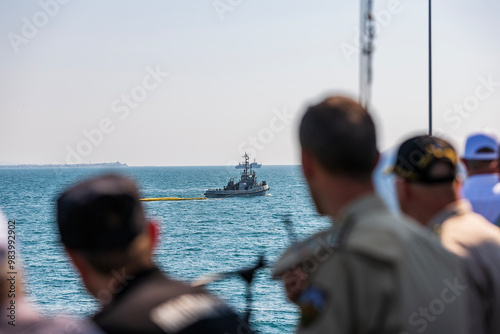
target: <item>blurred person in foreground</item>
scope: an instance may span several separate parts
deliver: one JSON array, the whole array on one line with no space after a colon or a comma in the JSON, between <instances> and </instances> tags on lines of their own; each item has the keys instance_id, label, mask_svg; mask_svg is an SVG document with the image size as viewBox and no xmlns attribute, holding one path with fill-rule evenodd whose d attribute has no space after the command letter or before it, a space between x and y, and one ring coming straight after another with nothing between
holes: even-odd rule
<instances>
[{"instance_id":1,"label":"blurred person in foreground","mask_svg":"<svg viewBox=\"0 0 500 334\"><path fill-rule=\"evenodd\" d=\"M7 220L0 210L0 333L47 334L47 333L60 334L97 334L102 333L99 329L87 321L72 319L65 317L46 318L41 316L33 303L31 303L25 295L22 282L22 274L19 250L19 239L15 239L15 233L8 234L9 228ZM14 262L8 263L9 255ZM12 232L16 229L11 227Z\"/></svg>"},{"instance_id":2,"label":"blurred person in foreground","mask_svg":"<svg viewBox=\"0 0 500 334\"><path fill-rule=\"evenodd\" d=\"M379 196L375 194L371 176L379 157L376 145L375 125L367 111L355 101L341 96L333 96L309 108L303 117L300 127L300 139L302 151L302 168L318 213L332 217L332 227L296 245L292 245L275 265L274 276L282 278L289 298L299 306L301 314L297 333L426 333L430 334L455 333L465 333L467 328L466 302L467 294L459 258L444 249L430 233L406 218L396 218L389 210Z\"/></svg>"},{"instance_id":3,"label":"blurred person in foreground","mask_svg":"<svg viewBox=\"0 0 500 334\"><path fill-rule=\"evenodd\" d=\"M90 179L75 185L64 191L57 201L57 219L61 240L72 262L80 273L83 282L88 291L99 300L103 308L91 318L105 333L221 333L250 333L248 326L224 303L201 288L194 288L168 277L158 269L153 260L153 253L158 237L158 226L146 219L135 182L121 176L110 174Z\"/></svg>"},{"instance_id":4,"label":"blurred person in foreground","mask_svg":"<svg viewBox=\"0 0 500 334\"><path fill-rule=\"evenodd\" d=\"M485 134L475 134L468 137L466 143L462 161L467 169L468 177L465 181L463 187L463 196L471 202L473 211L482 215L488 220L496 225L500 225L500 201L499 144L494 136Z\"/></svg>"},{"instance_id":5,"label":"blurred person in foreground","mask_svg":"<svg viewBox=\"0 0 500 334\"><path fill-rule=\"evenodd\" d=\"M440 239L444 247L464 259L471 294L470 303L471 333L500 333L500 229L490 223L482 216L473 212L470 204L467 200L458 198L460 183L457 177L458 156L451 144L440 138L428 136L417 136L404 141L399 148L393 171L396 177L396 189L400 205L402 211L415 219L418 223L434 232Z\"/></svg>"}]
</instances>

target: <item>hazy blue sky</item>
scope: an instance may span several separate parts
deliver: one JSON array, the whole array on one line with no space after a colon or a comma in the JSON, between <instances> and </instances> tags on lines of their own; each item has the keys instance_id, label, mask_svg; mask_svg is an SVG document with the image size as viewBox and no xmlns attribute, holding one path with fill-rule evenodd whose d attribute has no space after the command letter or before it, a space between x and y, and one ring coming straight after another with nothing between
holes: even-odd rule
<instances>
[{"instance_id":1,"label":"hazy blue sky","mask_svg":"<svg viewBox=\"0 0 500 334\"><path fill-rule=\"evenodd\" d=\"M187 1L61 0L19 1L11 0L0 2L0 88L2 99L0 106L0 162L23 163L125 162L130 165L224 165L239 159L242 149L257 154L257 159L265 164L299 163L297 125L305 106L330 92L341 91L356 97L358 93L358 54L351 54L359 24L359 1L295 0L223 0ZM434 119L437 132L445 134L461 149L466 134L485 128L500 135L500 2L491 0L441 0L434 3ZM428 106L427 81L427 1L420 0L374 1L380 28L375 42L373 104L378 130L380 149L385 150L411 134L426 131Z\"/></svg>"}]
</instances>

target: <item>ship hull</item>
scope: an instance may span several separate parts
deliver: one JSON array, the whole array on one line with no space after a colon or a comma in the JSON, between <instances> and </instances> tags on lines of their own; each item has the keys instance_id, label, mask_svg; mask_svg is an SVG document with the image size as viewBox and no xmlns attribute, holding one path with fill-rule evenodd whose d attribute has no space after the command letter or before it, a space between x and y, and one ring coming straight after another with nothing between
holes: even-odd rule
<instances>
[{"instance_id":1,"label":"ship hull","mask_svg":"<svg viewBox=\"0 0 500 334\"><path fill-rule=\"evenodd\" d=\"M268 185L257 187L247 190L213 190L211 189L206 191L204 195L208 198L218 198L239 197L243 197L262 196L266 195L267 191L270 189Z\"/></svg>"}]
</instances>

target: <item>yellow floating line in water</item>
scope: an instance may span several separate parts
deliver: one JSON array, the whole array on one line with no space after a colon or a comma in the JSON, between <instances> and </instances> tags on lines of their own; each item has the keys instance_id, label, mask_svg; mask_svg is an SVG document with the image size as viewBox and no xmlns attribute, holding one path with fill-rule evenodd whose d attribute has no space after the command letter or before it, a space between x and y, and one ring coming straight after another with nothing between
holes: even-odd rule
<instances>
[{"instance_id":1,"label":"yellow floating line in water","mask_svg":"<svg viewBox=\"0 0 500 334\"><path fill-rule=\"evenodd\" d=\"M148 198L140 199L140 201L174 201L191 200L205 200L206 198L207 197L192 198L188 198L170 197L165 197L161 198Z\"/></svg>"}]
</instances>

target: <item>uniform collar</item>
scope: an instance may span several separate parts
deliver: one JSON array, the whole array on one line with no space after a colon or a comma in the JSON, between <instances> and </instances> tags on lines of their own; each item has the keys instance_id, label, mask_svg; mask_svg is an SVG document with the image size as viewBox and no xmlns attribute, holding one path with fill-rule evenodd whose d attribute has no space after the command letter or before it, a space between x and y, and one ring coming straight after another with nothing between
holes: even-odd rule
<instances>
[{"instance_id":1,"label":"uniform collar","mask_svg":"<svg viewBox=\"0 0 500 334\"><path fill-rule=\"evenodd\" d=\"M463 215L472 211L472 207L469 201L465 199L461 199L450 204L440 211L431 219L427 225L430 228L435 231L440 229L440 226L447 220L452 217Z\"/></svg>"},{"instance_id":2,"label":"uniform collar","mask_svg":"<svg viewBox=\"0 0 500 334\"><path fill-rule=\"evenodd\" d=\"M335 226L340 225L337 235L337 242L340 248L346 247L355 252L360 252L381 260L391 262L398 261L401 257L402 248L399 242L395 242L395 235L403 235L405 227L404 220L396 218L389 210L384 201L377 194L373 193L359 198L351 203L346 207L339 220L335 222Z\"/></svg>"},{"instance_id":3,"label":"uniform collar","mask_svg":"<svg viewBox=\"0 0 500 334\"><path fill-rule=\"evenodd\" d=\"M135 289L136 286L140 286L143 282L148 280L151 277L155 275L161 275L161 271L155 266L150 268L141 271L132 276L124 282L120 282L121 284L119 291L113 295L112 299L109 304L104 305L102 309L103 311L109 308L113 307L131 291ZM120 272L117 272L117 275L120 275Z\"/></svg>"}]
</instances>

